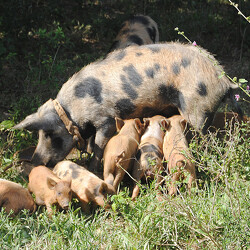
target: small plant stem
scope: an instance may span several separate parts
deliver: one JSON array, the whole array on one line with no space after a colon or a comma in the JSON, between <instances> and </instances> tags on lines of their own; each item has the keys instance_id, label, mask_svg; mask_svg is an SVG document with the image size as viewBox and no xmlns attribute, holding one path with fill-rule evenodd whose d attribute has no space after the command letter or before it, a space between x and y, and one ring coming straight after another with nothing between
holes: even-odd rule
<instances>
[{"instance_id":1,"label":"small plant stem","mask_svg":"<svg viewBox=\"0 0 250 250\"><path fill-rule=\"evenodd\" d=\"M238 7L239 6L230 0L228 0L232 6L233 5L237 10L239 15L241 15L249 24L250 22L246 16L242 13Z\"/></svg>"},{"instance_id":2,"label":"small plant stem","mask_svg":"<svg viewBox=\"0 0 250 250\"><path fill-rule=\"evenodd\" d=\"M55 62L56 58L56 57L61 46L60 44L57 48L57 50L53 59L53 60L50 70L49 74L49 78L50 78L53 66Z\"/></svg>"}]
</instances>

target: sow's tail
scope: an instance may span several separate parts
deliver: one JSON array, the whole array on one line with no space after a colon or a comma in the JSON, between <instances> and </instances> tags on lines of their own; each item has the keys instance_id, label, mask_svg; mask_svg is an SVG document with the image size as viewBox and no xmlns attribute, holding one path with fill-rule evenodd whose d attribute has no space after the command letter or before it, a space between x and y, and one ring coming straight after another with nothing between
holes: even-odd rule
<instances>
[{"instance_id":1,"label":"sow's tail","mask_svg":"<svg viewBox=\"0 0 250 250\"><path fill-rule=\"evenodd\" d=\"M238 85L232 82L226 77L224 77L225 81L227 81L227 83L229 86L229 88L222 101L224 102L228 99L230 100L233 106L233 111L239 114L240 118L243 118L244 114L239 104L234 97L233 89L237 89L238 87Z\"/></svg>"}]
</instances>

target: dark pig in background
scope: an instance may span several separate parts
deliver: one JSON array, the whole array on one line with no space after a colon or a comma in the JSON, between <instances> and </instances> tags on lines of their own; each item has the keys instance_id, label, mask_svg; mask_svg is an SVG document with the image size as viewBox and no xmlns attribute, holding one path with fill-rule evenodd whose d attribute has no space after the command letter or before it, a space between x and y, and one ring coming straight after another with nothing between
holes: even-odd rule
<instances>
[{"instance_id":1,"label":"dark pig in background","mask_svg":"<svg viewBox=\"0 0 250 250\"><path fill-rule=\"evenodd\" d=\"M98 168L102 157L104 148L110 138L114 135L116 129L114 117L118 117L122 119L143 118L152 110L156 110L160 114L176 106L181 115L195 128L205 133L213 119L214 113L222 100L233 88L237 88L236 84L231 83L226 76L219 77L222 71L210 60L215 60L212 55L208 56L192 45L188 44L176 43L153 44L140 46L133 46L112 52L105 59L88 65L70 78L62 87L57 96L57 100L61 105L74 125L78 127L83 138L88 138L96 132L94 154L90 165L91 169ZM36 165L41 164L53 166L64 158L74 146L76 142L66 128L55 109L53 101L49 100L39 108L37 112L28 116L13 128L19 129L38 130L39 134L38 144L31 161Z\"/></svg>"},{"instance_id":2,"label":"dark pig in background","mask_svg":"<svg viewBox=\"0 0 250 250\"><path fill-rule=\"evenodd\" d=\"M114 41L109 51L110 52L114 50L121 49L134 45L139 45L137 46L148 44L159 43L159 33L157 24L151 17L142 15L135 15L128 20L123 23L122 27ZM94 136L92 136L88 139L87 152L92 154L94 146ZM148 116L152 116L158 113L156 111L151 109ZM177 110L173 108L173 114L176 114ZM122 56L124 54L119 54Z\"/></svg>"},{"instance_id":3,"label":"dark pig in background","mask_svg":"<svg viewBox=\"0 0 250 250\"><path fill-rule=\"evenodd\" d=\"M110 51L112 51L116 49L123 49L129 46L134 45L141 45L157 43L159 42L159 33L157 24L151 17L142 15L135 15L128 20L123 23L121 29L115 39L110 49Z\"/></svg>"}]
</instances>

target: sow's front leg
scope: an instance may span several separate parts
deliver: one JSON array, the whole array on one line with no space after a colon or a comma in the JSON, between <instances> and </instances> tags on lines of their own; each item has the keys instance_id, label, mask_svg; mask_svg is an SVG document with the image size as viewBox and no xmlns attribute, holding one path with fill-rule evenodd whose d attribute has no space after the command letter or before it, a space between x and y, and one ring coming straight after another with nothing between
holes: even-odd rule
<instances>
[{"instance_id":1,"label":"sow's front leg","mask_svg":"<svg viewBox=\"0 0 250 250\"><path fill-rule=\"evenodd\" d=\"M110 117L111 118L107 118L103 123L97 130L95 138L94 153L94 155L90 163L89 170L95 172L100 172L101 170L101 160L103 155L104 149L106 145L110 138L114 135L116 130L115 119Z\"/></svg>"}]
</instances>

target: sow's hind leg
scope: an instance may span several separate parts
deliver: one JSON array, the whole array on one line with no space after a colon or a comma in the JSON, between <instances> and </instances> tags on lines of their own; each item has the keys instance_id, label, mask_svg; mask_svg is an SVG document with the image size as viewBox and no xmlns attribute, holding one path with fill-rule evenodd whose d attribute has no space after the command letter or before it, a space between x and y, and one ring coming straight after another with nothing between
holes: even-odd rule
<instances>
[{"instance_id":1,"label":"sow's hind leg","mask_svg":"<svg viewBox=\"0 0 250 250\"><path fill-rule=\"evenodd\" d=\"M95 143L93 151L94 151L94 155L90 163L89 170L95 172L101 172L101 161L103 154L104 149L106 145L110 138L114 135L116 130L115 119L113 118L107 118L103 123L97 130L95 138Z\"/></svg>"}]
</instances>

